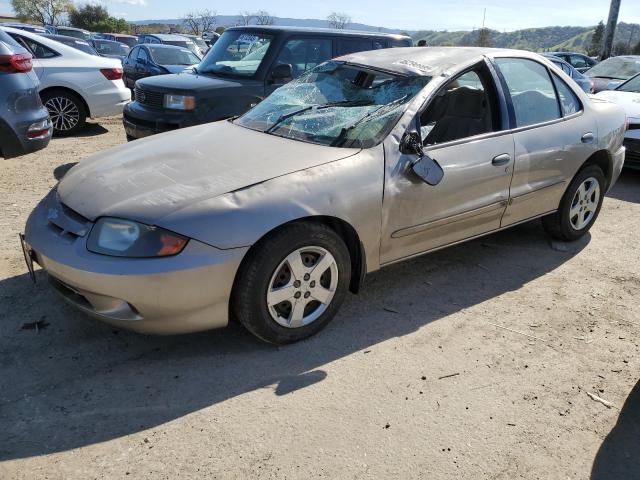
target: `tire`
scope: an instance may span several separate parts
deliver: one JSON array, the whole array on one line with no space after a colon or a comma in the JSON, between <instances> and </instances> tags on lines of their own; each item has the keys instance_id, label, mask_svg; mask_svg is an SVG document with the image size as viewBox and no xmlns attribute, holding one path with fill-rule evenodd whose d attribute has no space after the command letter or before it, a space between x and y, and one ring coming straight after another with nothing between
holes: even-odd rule
<instances>
[{"instance_id":1,"label":"tire","mask_svg":"<svg viewBox=\"0 0 640 480\"><path fill-rule=\"evenodd\" d=\"M576 241L587 233L596 220L601 208L605 192L606 179L601 169L595 165L588 165L578 172L567 189L561 201L558 211L543 218L543 225L548 234L553 238L564 241Z\"/></svg>"},{"instance_id":2,"label":"tire","mask_svg":"<svg viewBox=\"0 0 640 480\"><path fill-rule=\"evenodd\" d=\"M49 112L53 125L53 134L57 136L63 136L74 135L84 128L87 116L87 112L83 101L79 96L71 92L64 90L51 90L44 93L41 97L42 102Z\"/></svg>"},{"instance_id":3,"label":"tire","mask_svg":"<svg viewBox=\"0 0 640 480\"><path fill-rule=\"evenodd\" d=\"M233 317L241 323L252 333L261 339L274 344L286 344L295 342L316 334L332 320L344 300L351 279L351 264L349 252L343 240L331 229L321 224L306 222L298 222L283 227L254 246L243 263L235 280L231 301L231 312ZM318 264L321 271L313 270ZM320 302L316 297L325 301Z\"/></svg>"}]
</instances>

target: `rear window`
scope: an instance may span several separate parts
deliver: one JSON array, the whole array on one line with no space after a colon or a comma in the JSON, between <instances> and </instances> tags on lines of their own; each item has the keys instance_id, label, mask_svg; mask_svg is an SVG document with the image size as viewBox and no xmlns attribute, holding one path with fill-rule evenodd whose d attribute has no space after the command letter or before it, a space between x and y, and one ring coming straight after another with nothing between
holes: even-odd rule
<instances>
[{"instance_id":1,"label":"rear window","mask_svg":"<svg viewBox=\"0 0 640 480\"><path fill-rule=\"evenodd\" d=\"M187 49L155 47L149 47L152 58L155 63L161 65L191 65L198 64L200 60L197 56Z\"/></svg>"}]
</instances>

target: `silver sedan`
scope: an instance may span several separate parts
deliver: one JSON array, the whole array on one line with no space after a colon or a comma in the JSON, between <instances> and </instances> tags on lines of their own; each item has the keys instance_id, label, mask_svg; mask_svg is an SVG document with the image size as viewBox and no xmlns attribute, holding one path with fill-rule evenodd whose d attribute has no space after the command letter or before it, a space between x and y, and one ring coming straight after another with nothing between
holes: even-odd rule
<instances>
[{"instance_id":1,"label":"silver sedan","mask_svg":"<svg viewBox=\"0 0 640 480\"><path fill-rule=\"evenodd\" d=\"M590 100L566 74L538 55L517 51L467 48L400 48L349 55L323 64L279 89L242 117L163 134L112 149L78 163L40 203L28 219L22 244L29 267L35 262L47 272L49 280L67 301L89 314L117 326L148 333L173 334L226 326L234 317L258 337L274 343L294 342L318 332L335 316L348 291L357 292L367 274L382 267L540 217L550 236L567 241L579 239L594 225L605 193L618 178L624 159L625 113L612 103Z\"/></svg>"}]
</instances>

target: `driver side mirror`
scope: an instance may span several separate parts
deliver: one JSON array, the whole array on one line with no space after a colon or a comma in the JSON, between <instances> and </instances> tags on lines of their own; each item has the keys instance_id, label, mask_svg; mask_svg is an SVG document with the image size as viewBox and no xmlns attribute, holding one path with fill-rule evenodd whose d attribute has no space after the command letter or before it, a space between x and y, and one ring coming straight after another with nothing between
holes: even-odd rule
<instances>
[{"instance_id":1,"label":"driver side mirror","mask_svg":"<svg viewBox=\"0 0 640 480\"><path fill-rule=\"evenodd\" d=\"M293 74L293 68L291 64L277 64L273 69L271 73L271 78L273 81L278 80L283 80L292 78Z\"/></svg>"},{"instance_id":2,"label":"driver side mirror","mask_svg":"<svg viewBox=\"0 0 640 480\"><path fill-rule=\"evenodd\" d=\"M403 138L400 145L400 150L402 154L417 155L418 159L411 163L411 170L424 182L432 186L438 185L444 176L444 171L437 161L425 154L422 145L420 137L417 132L407 132Z\"/></svg>"}]
</instances>

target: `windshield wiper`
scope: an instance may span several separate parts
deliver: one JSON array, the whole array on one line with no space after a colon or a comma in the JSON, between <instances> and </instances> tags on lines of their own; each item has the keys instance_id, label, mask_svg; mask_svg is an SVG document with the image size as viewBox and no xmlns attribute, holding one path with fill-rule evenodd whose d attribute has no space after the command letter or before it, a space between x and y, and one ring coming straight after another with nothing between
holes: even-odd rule
<instances>
[{"instance_id":1,"label":"windshield wiper","mask_svg":"<svg viewBox=\"0 0 640 480\"><path fill-rule=\"evenodd\" d=\"M349 126L343 128L338 136L331 142L330 146L340 146L346 139L346 135L362 123L378 117L393 109L398 105L402 103L409 98L409 94L405 95L388 104L385 104L367 114ZM362 142L356 138L360 146L362 149Z\"/></svg>"},{"instance_id":2,"label":"windshield wiper","mask_svg":"<svg viewBox=\"0 0 640 480\"><path fill-rule=\"evenodd\" d=\"M364 106L370 105L373 102L369 100L346 100L343 101L317 105L310 105L294 111L287 113L281 115L268 129L264 130L264 133L272 133L280 124L288 119L311 110L317 110L335 107Z\"/></svg>"}]
</instances>

